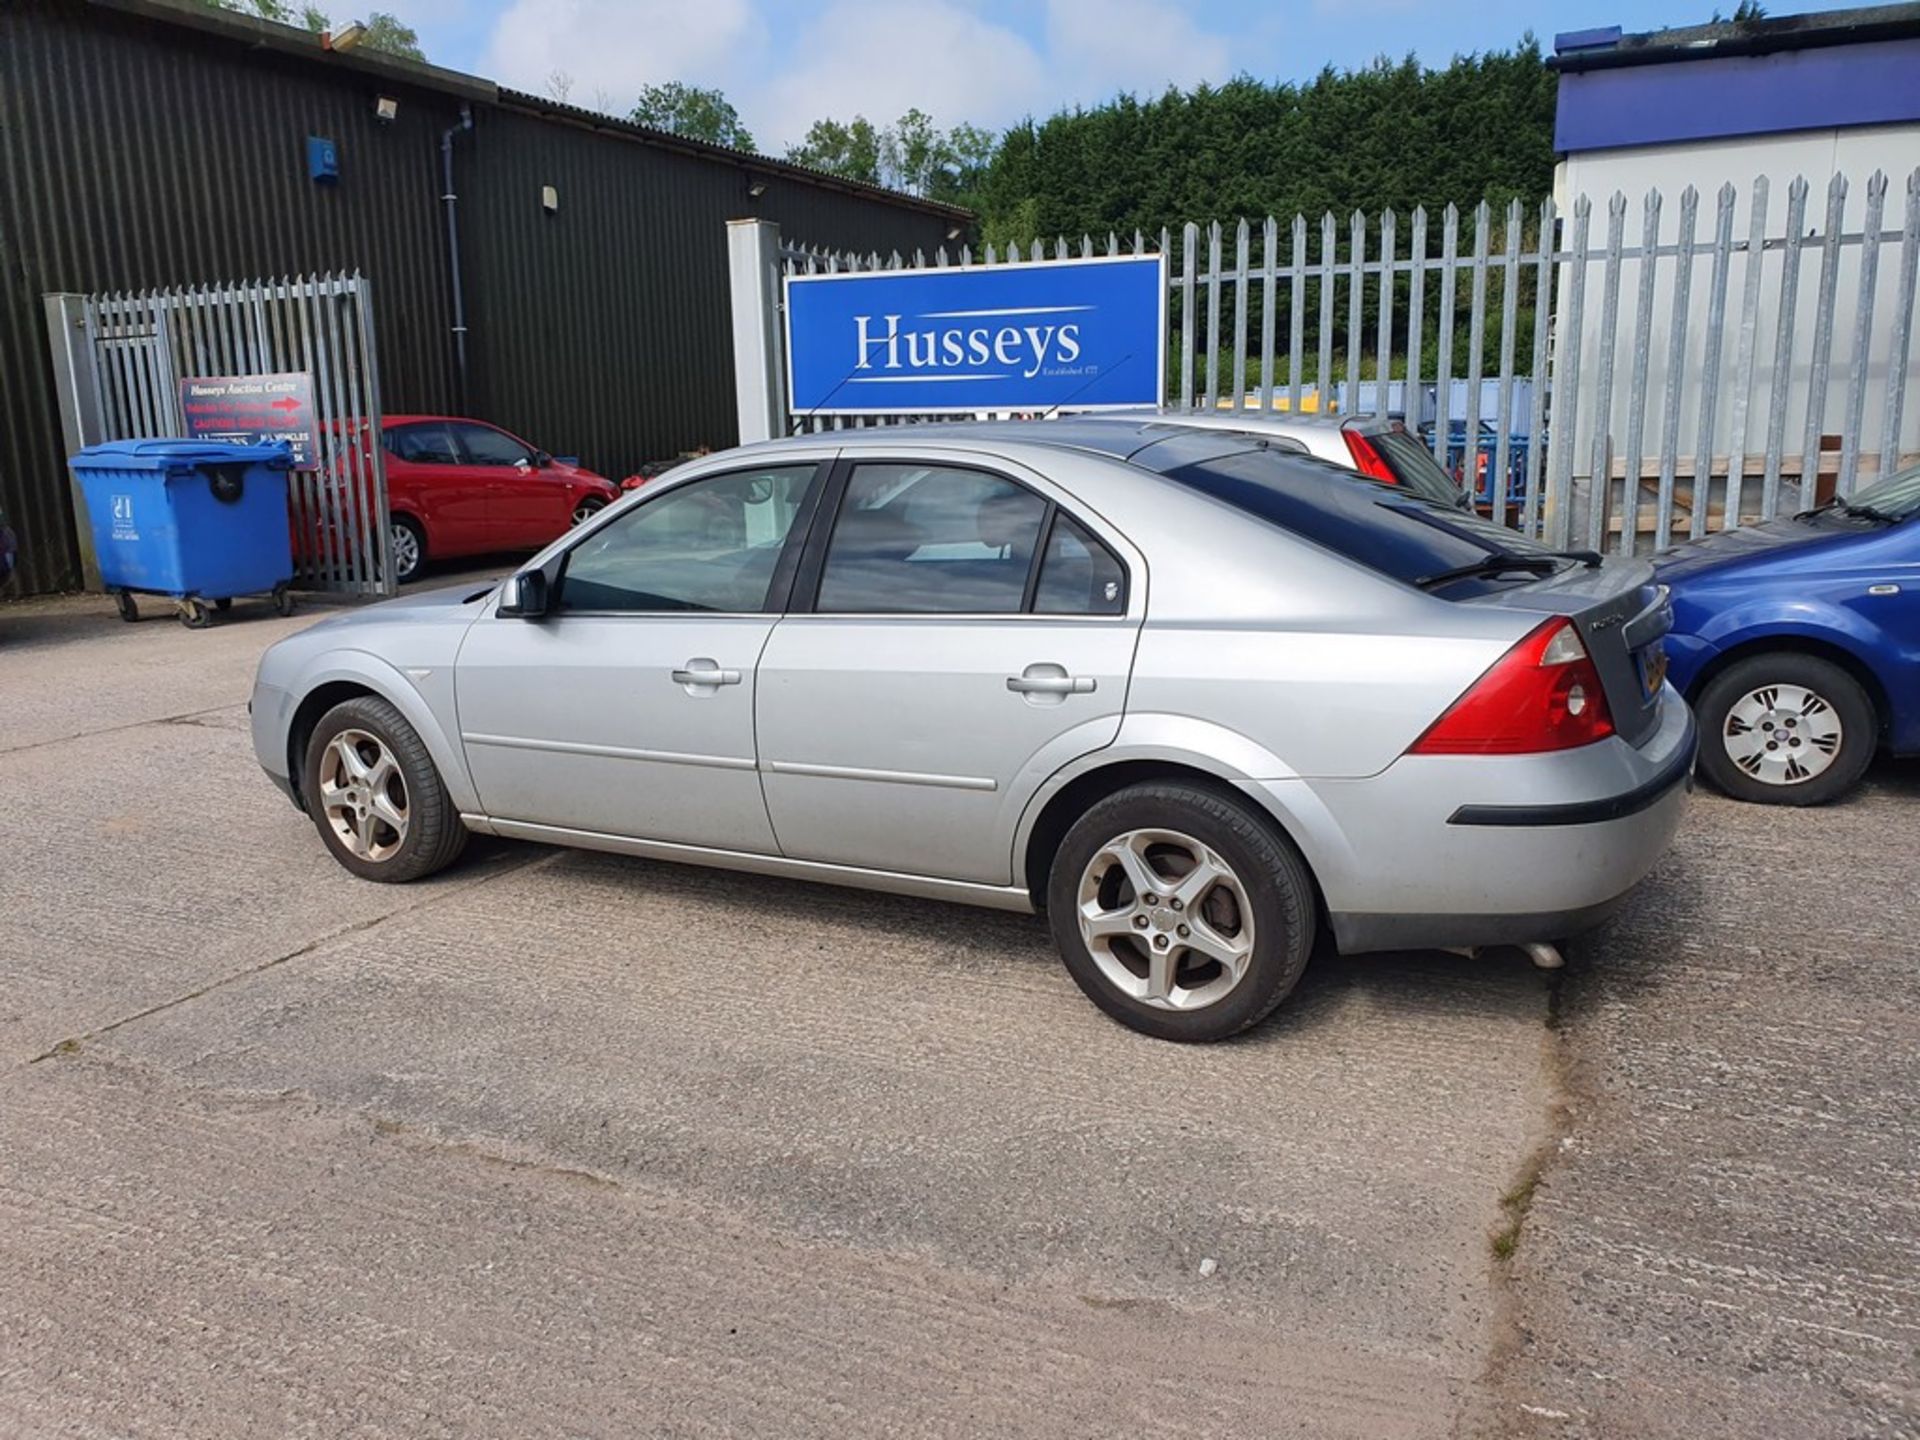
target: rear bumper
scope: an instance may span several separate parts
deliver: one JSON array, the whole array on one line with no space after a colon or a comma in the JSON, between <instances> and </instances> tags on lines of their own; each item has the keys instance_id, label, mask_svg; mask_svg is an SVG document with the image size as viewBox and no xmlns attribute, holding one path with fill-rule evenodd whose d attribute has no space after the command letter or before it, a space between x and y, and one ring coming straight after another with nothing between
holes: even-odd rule
<instances>
[{"instance_id":1,"label":"rear bumper","mask_svg":"<svg viewBox=\"0 0 1920 1440\"><path fill-rule=\"evenodd\" d=\"M1690 782L1698 750L1697 730L1689 720L1688 742L1643 784L1617 794L1576 801L1517 805L1464 804L1455 810L1448 823L1452 825L1516 827L1554 827L1599 824L1622 819L1658 805L1676 787Z\"/></svg>"},{"instance_id":2,"label":"rear bumper","mask_svg":"<svg viewBox=\"0 0 1920 1440\"><path fill-rule=\"evenodd\" d=\"M1617 739L1559 754L1521 757L1406 757L1365 781L1274 782L1265 787L1278 808L1300 822L1295 831L1322 887L1334 935L1342 951L1475 946L1560 938L1598 924L1616 909L1665 852L1684 814L1698 739L1692 716L1677 694L1668 691L1657 731L1638 748Z\"/></svg>"},{"instance_id":3,"label":"rear bumper","mask_svg":"<svg viewBox=\"0 0 1920 1440\"><path fill-rule=\"evenodd\" d=\"M1605 901L1575 909L1500 915L1349 913L1329 916L1341 954L1428 949L1464 949L1501 945L1520 945L1543 940L1556 941L1595 928L1617 911L1629 896L1630 890Z\"/></svg>"}]
</instances>

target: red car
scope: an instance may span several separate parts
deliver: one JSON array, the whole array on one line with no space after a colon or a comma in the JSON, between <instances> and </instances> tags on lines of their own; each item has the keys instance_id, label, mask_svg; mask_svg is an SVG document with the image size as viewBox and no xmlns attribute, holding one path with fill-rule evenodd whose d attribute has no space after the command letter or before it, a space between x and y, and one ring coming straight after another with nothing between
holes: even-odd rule
<instances>
[{"instance_id":1,"label":"red car","mask_svg":"<svg viewBox=\"0 0 1920 1440\"><path fill-rule=\"evenodd\" d=\"M393 562L398 582L416 579L425 560L540 548L621 495L617 485L569 460L560 460L495 426L469 418L397 414L383 419Z\"/></svg>"}]
</instances>

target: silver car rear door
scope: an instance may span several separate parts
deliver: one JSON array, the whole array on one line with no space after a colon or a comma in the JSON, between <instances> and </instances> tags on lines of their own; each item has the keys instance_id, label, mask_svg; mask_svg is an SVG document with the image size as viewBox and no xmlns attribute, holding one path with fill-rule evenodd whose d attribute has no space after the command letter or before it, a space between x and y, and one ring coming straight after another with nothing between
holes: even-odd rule
<instances>
[{"instance_id":1,"label":"silver car rear door","mask_svg":"<svg viewBox=\"0 0 1920 1440\"><path fill-rule=\"evenodd\" d=\"M761 658L757 705L763 788L778 843L789 857L995 884L1011 883L1011 838L1025 803L1045 779L1070 760L1111 743L1118 731L1146 598L1145 561L1133 546L1050 482L1022 466L984 455L903 448L843 459L824 494L789 613L776 627Z\"/></svg>"}]
</instances>

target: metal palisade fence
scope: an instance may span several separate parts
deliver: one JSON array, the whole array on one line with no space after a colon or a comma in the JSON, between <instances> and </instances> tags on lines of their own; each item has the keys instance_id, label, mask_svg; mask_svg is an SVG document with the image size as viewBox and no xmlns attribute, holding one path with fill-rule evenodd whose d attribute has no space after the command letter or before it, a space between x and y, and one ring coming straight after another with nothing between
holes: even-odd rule
<instances>
[{"instance_id":1,"label":"metal palisade fence","mask_svg":"<svg viewBox=\"0 0 1920 1440\"><path fill-rule=\"evenodd\" d=\"M1912 369L1916 264L1920 262L1920 168L1896 192L1879 171L1859 184L1837 174L1811 214L1809 184L1797 178L1777 198L1768 179L1668 196L1577 198L1564 211L1553 201L1411 213L1187 225L1178 231L974 252L859 257L781 244L777 268L786 274L994 263L1157 251L1169 257L1169 407L1202 410L1399 414L1496 520L1552 542L1634 554L1849 494L1920 456L1920 383ZM796 431L877 422L787 416Z\"/></svg>"},{"instance_id":2,"label":"metal palisade fence","mask_svg":"<svg viewBox=\"0 0 1920 1440\"><path fill-rule=\"evenodd\" d=\"M289 504L298 588L362 594L392 594L381 414L368 282L362 276L332 274L115 294L48 296L57 374L70 443L181 436L185 433L178 383L182 378L306 372L312 379L317 468L290 475Z\"/></svg>"}]
</instances>

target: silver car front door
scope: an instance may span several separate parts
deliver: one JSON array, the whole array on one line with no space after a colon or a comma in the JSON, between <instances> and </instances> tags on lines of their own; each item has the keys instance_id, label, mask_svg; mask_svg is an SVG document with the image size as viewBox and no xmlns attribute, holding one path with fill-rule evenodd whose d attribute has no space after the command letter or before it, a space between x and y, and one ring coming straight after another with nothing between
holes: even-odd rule
<instances>
[{"instance_id":1,"label":"silver car front door","mask_svg":"<svg viewBox=\"0 0 1920 1440\"><path fill-rule=\"evenodd\" d=\"M1119 729L1143 604L1119 555L1086 524L1024 480L968 466L862 462L849 468L829 537L808 557L794 609L775 629L760 663L759 732L763 785L779 846L790 857L995 884L1011 882L1011 838L1024 804L1046 777L1073 758L1111 743Z\"/></svg>"},{"instance_id":2,"label":"silver car front door","mask_svg":"<svg viewBox=\"0 0 1920 1440\"><path fill-rule=\"evenodd\" d=\"M474 784L489 816L561 828L763 853L776 850L760 788L754 739L755 668L775 621L767 606L784 550L817 470L809 463L716 474L675 487L598 525L567 552L547 615L534 620L488 613L470 630L457 661L456 690L461 736Z\"/></svg>"}]
</instances>

